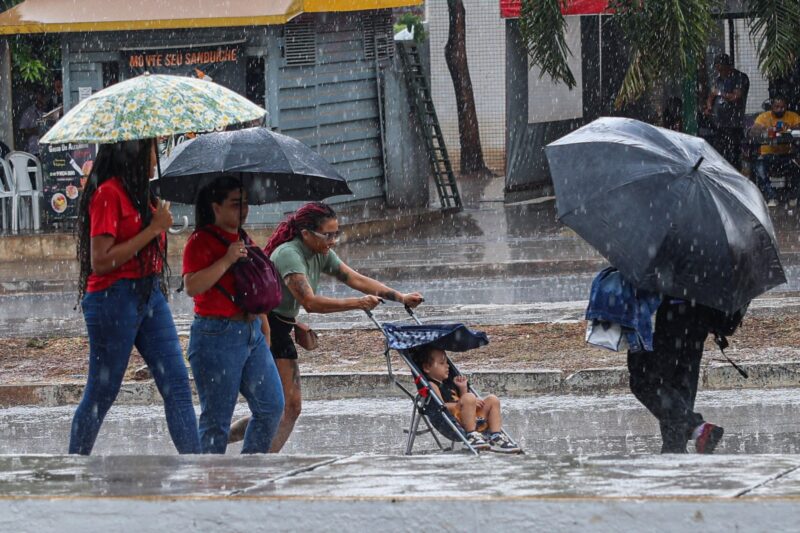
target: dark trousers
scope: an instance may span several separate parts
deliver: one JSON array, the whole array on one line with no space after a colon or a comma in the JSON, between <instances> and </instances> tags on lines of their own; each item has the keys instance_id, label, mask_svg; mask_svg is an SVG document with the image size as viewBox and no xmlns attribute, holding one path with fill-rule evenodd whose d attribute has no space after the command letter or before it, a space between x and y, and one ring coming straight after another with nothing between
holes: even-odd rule
<instances>
[{"instance_id":1,"label":"dark trousers","mask_svg":"<svg viewBox=\"0 0 800 533\"><path fill-rule=\"evenodd\" d=\"M743 138L744 132L743 128L728 128L718 127L713 146L736 170L741 170L741 145Z\"/></svg>"},{"instance_id":2,"label":"dark trousers","mask_svg":"<svg viewBox=\"0 0 800 533\"><path fill-rule=\"evenodd\" d=\"M703 347L708 331L698 327L691 311L685 303L677 306L664 303L657 313L653 352L628 352L628 367L630 374L630 389L635 396L659 421L662 439L662 453L686 453L686 446L693 430L704 421L702 415L694 411Z\"/></svg>"}]
</instances>

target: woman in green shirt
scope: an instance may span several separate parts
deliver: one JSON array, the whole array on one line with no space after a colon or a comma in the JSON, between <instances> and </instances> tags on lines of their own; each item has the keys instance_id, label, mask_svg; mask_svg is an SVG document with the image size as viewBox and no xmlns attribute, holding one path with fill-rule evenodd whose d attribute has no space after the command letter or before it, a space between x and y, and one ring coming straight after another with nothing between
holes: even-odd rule
<instances>
[{"instance_id":1,"label":"woman in green shirt","mask_svg":"<svg viewBox=\"0 0 800 533\"><path fill-rule=\"evenodd\" d=\"M332 248L339 239L339 224L334 210L326 203L312 202L302 207L278 226L264 249L281 275L283 296L280 306L268 314L270 329L270 349L276 361L285 396L285 407L278 431L272 442L271 452L278 452L289 437L300 414L302 402L297 350L290 335L301 306L309 313L333 313L342 311L374 309L383 299L395 301L414 308L424 300L418 292L403 294L373 279L358 273L341 261ZM321 273L335 277L350 287L365 294L361 297L341 298L326 297L316 294ZM241 439L250 418L243 418L232 425L229 438L231 442Z\"/></svg>"}]
</instances>

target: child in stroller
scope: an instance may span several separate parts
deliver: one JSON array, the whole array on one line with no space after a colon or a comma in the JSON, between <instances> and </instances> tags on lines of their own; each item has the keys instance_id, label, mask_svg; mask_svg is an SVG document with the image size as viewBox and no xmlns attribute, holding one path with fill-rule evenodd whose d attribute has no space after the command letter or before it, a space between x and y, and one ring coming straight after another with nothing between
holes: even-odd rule
<instances>
[{"instance_id":1,"label":"child in stroller","mask_svg":"<svg viewBox=\"0 0 800 533\"><path fill-rule=\"evenodd\" d=\"M445 351L430 345L425 345L409 350L413 360L429 381L432 390L445 405L450 413L458 422L466 433L467 442L477 450L489 450L501 453L521 453L520 447L510 440L502 430L502 419L500 401L495 395L491 394L481 399L471 392L466 377L453 372Z\"/></svg>"}]
</instances>

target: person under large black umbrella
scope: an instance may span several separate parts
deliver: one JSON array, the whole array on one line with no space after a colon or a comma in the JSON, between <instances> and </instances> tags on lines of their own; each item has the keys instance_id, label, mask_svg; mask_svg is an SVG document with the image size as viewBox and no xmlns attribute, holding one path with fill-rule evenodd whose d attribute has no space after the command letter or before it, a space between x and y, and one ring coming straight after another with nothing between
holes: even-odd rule
<instances>
[{"instance_id":1,"label":"person under large black umbrella","mask_svg":"<svg viewBox=\"0 0 800 533\"><path fill-rule=\"evenodd\" d=\"M739 310L755 297L771 288L786 282L768 210L757 187L739 173L702 139L650 125L631 119L606 117L597 120L549 144L546 152L555 189L558 218L592 245L636 287L690 300L729 313Z\"/></svg>"},{"instance_id":2,"label":"person under large black umbrella","mask_svg":"<svg viewBox=\"0 0 800 533\"><path fill-rule=\"evenodd\" d=\"M291 137L258 127L231 131L205 134L178 145L162 165L160 178L157 183L160 196L165 199L186 204L194 203L201 188L221 175L237 175L241 179L249 204L256 205L274 202L320 200L333 196L352 194L345 180L328 161L301 142Z\"/></svg>"}]
</instances>

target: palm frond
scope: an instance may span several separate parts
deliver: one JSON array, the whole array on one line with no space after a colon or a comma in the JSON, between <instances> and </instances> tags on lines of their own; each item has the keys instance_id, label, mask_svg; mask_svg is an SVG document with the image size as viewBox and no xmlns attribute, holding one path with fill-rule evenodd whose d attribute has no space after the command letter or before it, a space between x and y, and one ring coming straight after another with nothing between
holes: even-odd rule
<instances>
[{"instance_id":1,"label":"palm frond","mask_svg":"<svg viewBox=\"0 0 800 533\"><path fill-rule=\"evenodd\" d=\"M789 73L800 53L800 33L797 28L800 23L800 0L749 0L748 7L752 15L749 24L750 35L756 45L758 52L760 70L769 78L775 78L783 76Z\"/></svg>"},{"instance_id":2,"label":"palm frond","mask_svg":"<svg viewBox=\"0 0 800 533\"><path fill-rule=\"evenodd\" d=\"M548 75L555 81L565 83L570 90L576 86L576 81L567 61L572 54L565 40L566 20L562 12L562 8L568 0L522 0L520 18L520 29L523 41L532 65L538 66L542 72L541 76Z\"/></svg>"},{"instance_id":3,"label":"palm frond","mask_svg":"<svg viewBox=\"0 0 800 533\"><path fill-rule=\"evenodd\" d=\"M698 61L702 61L714 24L712 14L713 8L718 7L719 0L611 0L609 4L629 46L629 67L616 98L617 107L636 100L659 82L669 78L683 78L691 73Z\"/></svg>"}]
</instances>

